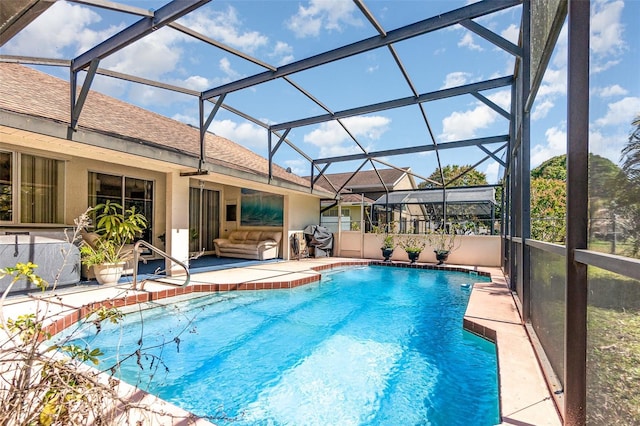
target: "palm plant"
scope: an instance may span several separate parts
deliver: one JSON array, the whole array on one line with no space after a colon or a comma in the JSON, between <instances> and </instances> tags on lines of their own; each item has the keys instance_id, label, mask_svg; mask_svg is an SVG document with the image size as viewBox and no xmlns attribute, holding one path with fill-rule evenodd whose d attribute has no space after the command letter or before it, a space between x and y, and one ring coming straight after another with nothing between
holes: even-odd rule
<instances>
[{"instance_id":1,"label":"palm plant","mask_svg":"<svg viewBox=\"0 0 640 426\"><path fill-rule=\"evenodd\" d=\"M620 211L623 215L624 221L628 223L627 230L631 245L630 255L636 257L640 254L640 115L637 115L632 122L633 129L630 134L628 142L621 152L622 156L622 171L623 178L621 184L618 185L620 189L618 200L620 204Z\"/></svg>"},{"instance_id":2,"label":"palm plant","mask_svg":"<svg viewBox=\"0 0 640 426\"><path fill-rule=\"evenodd\" d=\"M635 127L630 134L628 143L621 152L623 158L622 169L631 181L640 182L640 114L632 122L632 126Z\"/></svg>"},{"instance_id":3,"label":"palm plant","mask_svg":"<svg viewBox=\"0 0 640 426\"><path fill-rule=\"evenodd\" d=\"M89 210L96 214L96 223L95 232L97 236L94 241L82 245L80 249L84 265L90 266L111 263L122 263L130 260L133 255L132 249L125 249L125 245L130 243L143 232L147 225L147 220L144 215L138 212L134 206L125 210L120 204L107 201Z\"/></svg>"}]
</instances>

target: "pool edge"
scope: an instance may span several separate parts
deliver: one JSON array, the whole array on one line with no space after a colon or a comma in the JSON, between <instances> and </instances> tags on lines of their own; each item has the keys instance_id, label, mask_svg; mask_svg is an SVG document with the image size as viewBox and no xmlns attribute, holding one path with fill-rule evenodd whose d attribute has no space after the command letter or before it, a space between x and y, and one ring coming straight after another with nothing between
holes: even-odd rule
<instances>
[{"instance_id":1,"label":"pool edge","mask_svg":"<svg viewBox=\"0 0 640 426\"><path fill-rule=\"evenodd\" d=\"M322 271L341 267L375 265L422 269L448 270L474 273L491 276L491 282L474 283L462 326L467 330L495 342L497 351L500 397L500 411L502 424L562 425L561 420L543 376L511 292L508 288L501 270L497 268L429 264L425 263L389 262L343 258L317 258L236 268L228 271L216 271L194 274L191 286L179 287L166 283L148 283L146 290L131 290L129 283L110 287L102 286L68 294L42 293L32 295L22 303L46 303L59 306L59 311L46 325L46 331L56 334L82 319L91 309L102 306L122 307L191 293L282 288L291 288L320 281ZM197 424L207 425L211 423L199 419ZM170 404L165 401L158 399L162 403Z\"/></svg>"}]
</instances>

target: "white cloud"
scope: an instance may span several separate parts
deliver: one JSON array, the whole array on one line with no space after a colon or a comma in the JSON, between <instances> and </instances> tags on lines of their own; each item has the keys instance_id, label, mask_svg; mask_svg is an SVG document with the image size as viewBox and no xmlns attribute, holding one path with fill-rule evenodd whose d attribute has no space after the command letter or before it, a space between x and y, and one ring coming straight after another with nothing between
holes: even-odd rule
<instances>
[{"instance_id":1,"label":"white cloud","mask_svg":"<svg viewBox=\"0 0 640 426\"><path fill-rule=\"evenodd\" d=\"M240 74L234 70L231 66L230 62L227 57L220 59L219 63L219 67L222 72L227 76L232 79L236 78L240 76Z\"/></svg>"},{"instance_id":2,"label":"white cloud","mask_svg":"<svg viewBox=\"0 0 640 426\"><path fill-rule=\"evenodd\" d=\"M546 71L541 84L537 93L537 98L545 96L550 96L555 97L559 95L566 95L567 76L566 69L556 69L548 68Z\"/></svg>"},{"instance_id":3,"label":"white cloud","mask_svg":"<svg viewBox=\"0 0 640 426\"><path fill-rule=\"evenodd\" d=\"M238 48L247 53L252 53L258 48L265 46L268 42L268 37L256 31L246 31L242 29L242 23L233 7L229 6L225 10L221 11L207 9L200 9L181 18L179 22L198 32L230 46Z\"/></svg>"},{"instance_id":4,"label":"white cloud","mask_svg":"<svg viewBox=\"0 0 640 426\"><path fill-rule=\"evenodd\" d=\"M559 155L566 154L567 137L565 128L551 127L545 132L546 142L532 146L530 157L531 168L535 168L543 162L555 156Z\"/></svg>"},{"instance_id":5,"label":"white cloud","mask_svg":"<svg viewBox=\"0 0 640 426\"><path fill-rule=\"evenodd\" d=\"M111 70L157 80L164 74L174 71L180 62L183 51L178 44L183 38L174 31L167 28L162 28L126 47L112 55L102 61L101 66Z\"/></svg>"},{"instance_id":6,"label":"white cloud","mask_svg":"<svg viewBox=\"0 0 640 426\"><path fill-rule=\"evenodd\" d=\"M512 43L516 45L518 44L520 30L519 26L515 25L516 24L511 24L509 27L501 32L501 36Z\"/></svg>"},{"instance_id":7,"label":"white cloud","mask_svg":"<svg viewBox=\"0 0 640 426\"><path fill-rule=\"evenodd\" d=\"M566 68L554 68L550 66L545 72L544 76L537 93L533 111L531 115L532 120L539 120L546 117L556 105L557 101L566 95L566 85L567 79Z\"/></svg>"},{"instance_id":8,"label":"white cloud","mask_svg":"<svg viewBox=\"0 0 640 426\"><path fill-rule=\"evenodd\" d=\"M379 65L374 65L376 66L371 66L367 67L366 72L370 74L375 72L379 69Z\"/></svg>"},{"instance_id":9,"label":"white cloud","mask_svg":"<svg viewBox=\"0 0 640 426\"><path fill-rule=\"evenodd\" d=\"M199 125L197 117L191 115L187 115L178 113L178 114L173 115L171 118L186 124L189 124L195 127L199 127Z\"/></svg>"},{"instance_id":10,"label":"white cloud","mask_svg":"<svg viewBox=\"0 0 640 426\"><path fill-rule=\"evenodd\" d=\"M625 124L630 124L634 117L640 114L640 97L626 97L619 101L608 104L608 110L605 116L600 118L595 121L595 124L599 126L605 126Z\"/></svg>"},{"instance_id":11,"label":"white cloud","mask_svg":"<svg viewBox=\"0 0 640 426\"><path fill-rule=\"evenodd\" d=\"M614 85L601 88L598 91L599 96L605 98L603 97L623 96L629 93L628 92L628 91L617 84L614 84Z\"/></svg>"},{"instance_id":12,"label":"white cloud","mask_svg":"<svg viewBox=\"0 0 640 426\"><path fill-rule=\"evenodd\" d=\"M230 82L232 79L241 77L241 74L233 69L229 60L225 57L220 59L218 63L218 68L223 74L222 76L209 79L203 76L197 75L193 75L183 79L169 79L170 83L182 87L201 92L213 87Z\"/></svg>"},{"instance_id":13,"label":"white cloud","mask_svg":"<svg viewBox=\"0 0 640 426\"><path fill-rule=\"evenodd\" d=\"M111 26L101 31L90 30L88 26L100 22L101 18L98 14L85 7L62 2L56 2L45 12L19 33L2 48L3 53L46 57L69 58L85 51L95 44L111 36L124 27L125 25Z\"/></svg>"},{"instance_id":14,"label":"white cloud","mask_svg":"<svg viewBox=\"0 0 640 426\"><path fill-rule=\"evenodd\" d=\"M445 141L463 140L475 137L478 129L486 128L490 125L495 122L499 115L489 107L480 102L477 102L475 108L465 111L456 111L443 119L443 132L439 137ZM510 90L502 90L487 97L508 112L510 109Z\"/></svg>"},{"instance_id":15,"label":"white cloud","mask_svg":"<svg viewBox=\"0 0 640 426\"><path fill-rule=\"evenodd\" d=\"M627 48L623 37L623 26L621 23L621 18L624 5L624 1L615 1L609 2L597 1L593 3L592 14L590 25L591 34L590 41L590 47L592 52L597 55L608 56L621 54Z\"/></svg>"},{"instance_id":16,"label":"white cloud","mask_svg":"<svg viewBox=\"0 0 640 426\"><path fill-rule=\"evenodd\" d=\"M470 49L471 50L483 51L485 49L483 49L478 45L474 42L472 34L468 32L466 32L462 39L458 42L458 46L461 47L466 47Z\"/></svg>"},{"instance_id":17,"label":"white cloud","mask_svg":"<svg viewBox=\"0 0 640 426\"><path fill-rule=\"evenodd\" d=\"M474 109L461 112L456 111L443 119L443 132L439 137L445 141L463 140L473 138L477 129L485 128L494 122L497 116L495 112L485 105L477 105Z\"/></svg>"},{"instance_id":18,"label":"white cloud","mask_svg":"<svg viewBox=\"0 0 640 426\"><path fill-rule=\"evenodd\" d=\"M296 14L292 16L286 24L289 29L294 32L295 36L302 38L310 36L318 36L322 29L329 31L342 31L343 26L363 26L362 22L358 17L356 7L354 3L350 1L336 0L310 0L308 7L300 5Z\"/></svg>"},{"instance_id":19,"label":"white cloud","mask_svg":"<svg viewBox=\"0 0 640 426\"><path fill-rule=\"evenodd\" d=\"M206 78L198 75L190 76L182 81L182 85L187 88L201 92L208 89L212 87L211 82Z\"/></svg>"},{"instance_id":20,"label":"white cloud","mask_svg":"<svg viewBox=\"0 0 640 426\"><path fill-rule=\"evenodd\" d=\"M277 62L278 65L282 65L288 63L293 62L294 58L293 51L293 47L286 42L278 41L274 47L273 51L269 55L269 57L274 58Z\"/></svg>"},{"instance_id":21,"label":"white cloud","mask_svg":"<svg viewBox=\"0 0 640 426\"><path fill-rule=\"evenodd\" d=\"M511 90L509 89L507 90L503 90L499 91L487 96L488 98L506 111L510 111L511 107Z\"/></svg>"},{"instance_id":22,"label":"white cloud","mask_svg":"<svg viewBox=\"0 0 640 426\"><path fill-rule=\"evenodd\" d=\"M265 129L252 123L245 122L239 123L226 119L224 120L215 120L212 122L209 130L218 135L226 138L241 145L256 148L264 148L267 144L268 137Z\"/></svg>"},{"instance_id":23,"label":"white cloud","mask_svg":"<svg viewBox=\"0 0 640 426\"><path fill-rule=\"evenodd\" d=\"M620 59L616 59L618 60L610 60L602 62L596 61L592 61L590 65L590 72L594 74L602 73L603 72L617 65L622 62Z\"/></svg>"},{"instance_id":24,"label":"white cloud","mask_svg":"<svg viewBox=\"0 0 640 426\"><path fill-rule=\"evenodd\" d=\"M555 105L551 100L545 100L535 104L535 108L531 114L531 119L535 121L546 117L548 113Z\"/></svg>"},{"instance_id":25,"label":"white cloud","mask_svg":"<svg viewBox=\"0 0 640 426\"><path fill-rule=\"evenodd\" d=\"M568 31L566 22L561 29L554 51L551 63L558 69L566 70L567 65L568 39Z\"/></svg>"},{"instance_id":26,"label":"white cloud","mask_svg":"<svg viewBox=\"0 0 640 426\"><path fill-rule=\"evenodd\" d=\"M466 84L471 76L471 74L466 72L453 72L446 75L444 85L440 87L442 89L459 86Z\"/></svg>"},{"instance_id":27,"label":"white cloud","mask_svg":"<svg viewBox=\"0 0 640 426\"><path fill-rule=\"evenodd\" d=\"M625 127L618 128L616 133L608 133L605 135L598 130L590 130L589 135L589 151L609 159L618 165L620 161L621 152L628 140L628 133L624 133Z\"/></svg>"},{"instance_id":28,"label":"white cloud","mask_svg":"<svg viewBox=\"0 0 640 426\"><path fill-rule=\"evenodd\" d=\"M329 121L321 124L314 130L304 136L304 141L312 144L320 148L320 157L342 155L355 152L359 152L359 148L352 141L342 127L337 121ZM363 139L370 142L379 139L382 134L386 132L391 121L389 118L381 116L360 116L347 118L342 121L352 134L362 143ZM348 143L343 145L343 141Z\"/></svg>"},{"instance_id":29,"label":"white cloud","mask_svg":"<svg viewBox=\"0 0 640 426\"><path fill-rule=\"evenodd\" d=\"M283 163L285 167L289 167L293 173L299 176L309 176L310 172L310 165L308 161L300 159L290 159L292 160L287 160Z\"/></svg>"},{"instance_id":30,"label":"white cloud","mask_svg":"<svg viewBox=\"0 0 640 426\"><path fill-rule=\"evenodd\" d=\"M484 172L486 176L488 184L492 184L498 182L498 175L500 168L500 164L494 161L490 163L489 163L486 168Z\"/></svg>"}]
</instances>

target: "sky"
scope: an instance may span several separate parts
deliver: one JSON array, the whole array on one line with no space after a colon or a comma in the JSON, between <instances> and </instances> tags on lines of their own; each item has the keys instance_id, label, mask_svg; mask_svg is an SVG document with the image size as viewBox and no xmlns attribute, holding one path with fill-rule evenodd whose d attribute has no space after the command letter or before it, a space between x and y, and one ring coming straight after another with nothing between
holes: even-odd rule
<instances>
[{"instance_id":1,"label":"sky","mask_svg":"<svg viewBox=\"0 0 640 426\"><path fill-rule=\"evenodd\" d=\"M351 0L214 1L182 18L177 22L275 68L376 35L376 30ZM418 105L382 111L320 124L293 128L287 139L313 159L356 153L432 144L431 132L437 143L508 134L508 120L469 94L423 104L428 127ZM279 79L227 94L224 103L265 123L276 124L318 115L347 109L414 95L388 48L382 47L343 60L289 75L290 82ZM590 151L619 163L621 150L630 135L632 119L640 113L640 0L591 1L590 108ZM202 92L265 71L264 67L165 27L101 61L101 67ZM514 74L514 57L461 26L457 25L394 44L394 49L418 94ZM1 54L70 59L139 20L139 16L108 11L78 3L59 1L0 49ZM531 167L566 151L566 125L567 31L563 27L531 112ZM92 89L192 125L198 124L198 101L195 97L97 75ZM386 32L464 6L470 2L449 0L395 1L369 0L364 3ZM268 157L267 130L230 112L221 108L208 129ZM517 44L521 15L520 5L474 20L507 40ZM381 158L397 167L409 167L419 176L428 177L439 165L434 152ZM310 162L284 143L274 155L275 162L302 176L311 174ZM475 165L488 155L477 147L441 150L441 164ZM502 108L510 110L510 87L503 87L481 93ZM499 163L490 158L476 166L493 184L503 175ZM352 171L360 167L362 161L333 163L326 173ZM118 2L146 10L159 8L167 2L122 0ZM68 69L61 67L36 67L46 72L68 80ZM323 107L296 89L294 83L312 95ZM491 152L499 149L502 144L486 145ZM496 154L504 159L504 149Z\"/></svg>"}]
</instances>

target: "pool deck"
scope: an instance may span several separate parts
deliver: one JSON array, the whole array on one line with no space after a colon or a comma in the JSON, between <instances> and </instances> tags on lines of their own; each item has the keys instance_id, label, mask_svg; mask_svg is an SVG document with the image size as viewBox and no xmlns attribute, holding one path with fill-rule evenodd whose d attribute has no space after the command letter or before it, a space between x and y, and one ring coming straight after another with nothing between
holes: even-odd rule
<instances>
[{"instance_id":1,"label":"pool deck","mask_svg":"<svg viewBox=\"0 0 640 426\"><path fill-rule=\"evenodd\" d=\"M184 287L176 286L183 280L166 279L162 282L147 282L142 289L133 290L130 283L113 286L81 285L70 288L7 298L2 311L6 319L29 313L37 313L40 318L46 318L45 327L52 333L57 333L77 322L93 309L100 306L124 307L129 306L162 304L164 299L201 292L290 288L318 281L322 271L338 267L370 264L374 261L346 258L326 257L264 264L193 274L189 285ZM501 418L503 425L561 425L562 421L550 392L546 384L537 358L520 316L512 293L508 288L501 270L494 268L447 265L443 267L427 264L410 265L405 262L393 262L395 266L408 267L468 270L490 275L493 280L474 284L463 323L464 328L496 343L498 356ZM139 412L140 419L158 425L210 425L206 420L195 418L186 411L122 383L119 388L124 395L154 407L154 413Z\"/></svg>"}]
</instances>

